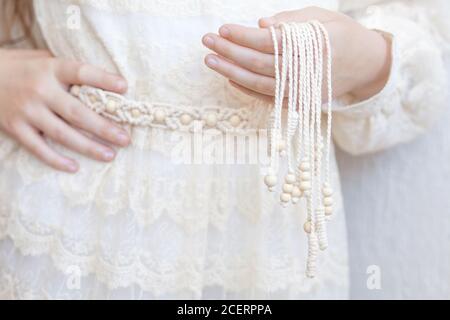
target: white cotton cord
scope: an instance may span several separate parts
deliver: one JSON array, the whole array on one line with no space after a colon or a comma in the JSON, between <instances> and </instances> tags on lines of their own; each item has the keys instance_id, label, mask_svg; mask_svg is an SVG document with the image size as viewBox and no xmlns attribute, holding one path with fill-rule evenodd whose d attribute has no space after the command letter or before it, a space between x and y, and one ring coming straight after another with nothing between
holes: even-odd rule
<instances>
[{"instance_id":1,"label":"white cotton cord","mask_svg":"<svg viewBox=\"0 0 450 320\"><path fill-rule=\"evenodd\" d=\"M274 40L274 47L275 69L275 95L274 99L275 99L273 114L273 123L271 123L271 127L268 129L271 129L271 154L270 152L271 167L275 172L277 168L276 167L275 158L276 160L276 151L278 139L275 136L275 132L280 125L281 127L281 122L282 102L279 97L280 93L281 79L281 72L279 64L279 56L278 43L276 34L275 30L272 26L270 29L272 36Z\"/></svg>"},{"instance_id":2,"label":"white cotton cord","mask_svg":"<svg viewBox=\"0 0 450 320\"><path fill-rule=\"evenodd\" d=\"M298 65L296 69L300 68L297 73L298 79L298 88L297 103L298 107L297 114L298 112L297 129L298 127L297 136L297 150L296 159L297 163L301 163L301 157L304 151L303 148L304 135L303 126L303 110L302 106L304 105L304 90L305 68L303 67L305 63L305 56L303 51L304 45L303 34L298 24L294 24L293 28L296 39L298 59L299 67ZM301 174L299 166L297 167L296 173L298 176Z\"/></svg>"},{"instance_id":3,"label":"white cotton cord","mask_svg":"<svg viewBox=\"0 0 450 320\"><path fill-rule=\"evenodd\" d=\"M315 126L314 159L315 177L313 185L313 200L315 204L314 212L315 216L315 225L320 247L323 251L328 245L325 229L325 219L320 196L319 197L322 178L322 152L323 140L321 132L321 126L322 88L323 76L323 40L319 31L315 26L315 22L311 22L309 26L312 38L314 68L312 86L313 97L312 99L313 111L311 114L312 118L315 118Z\"/></svg>"},{"instance_id":4,"label":"white cotton cord","mask_svg":"<svg viewBox=\"0 0 450 320\"><path fill-rule=\"evenodd\" d=\"M289 80L288 112L287 121L286 141L291 141L296 133L298 126L298 118L299 116L297 111L298 103L297 97L299 92L298 67L299 62L298 49L298 41L295 27L294 29L291 25L287 27L284 23L283 27L286 31L288 47L287 51L288 58ZM294 164L292 158L291 143L287 143L287 147L288 159L287 158L288 166L289 174L295 174Z\"/></svg>"},{"instance_id":5,"label":"white cotton cord","mask_svg":"<svg viewBox=\"0 0 450 320\"><path fill-rule=\"evenodd\" d=\"M282 111L284 103L284 97L286 85L287 76L288 68L288 61L287 48L288 46L287 41L287 37L286 33L285 28L281 28L282 34L282 62L281 69L280 84L278 94L278 101L279 105L277 107L276 114L277 118L276 141L277 150L278 154L275 155L278 162L280 152L283 152L285 142L283 142L282 137L283 132L282 127ZM278 170L278 163L277 168Z\"/></svg>"},{"instance_id":6,"label":"white cotton cord","mask_svg":"<svg viewBox=\"0 0 450 320\"><path fill-rule=\"evenodd\" d=\"M296 91L294 81L297 82L297 79L294 79L293 61L293 51L294 47L292 35L291 28L285 24L281 24L280 26L283 30L286 36L286 42L287 46L286 48L286 52L288 67L288 104L287 127L285 135L286 135L285 142L291 141L293 134L293 122L295 121L295 117L293 115L295 106L294 93ZM287 157L288 171L293 172L292 168L291 153L291 144L286 142Z\"/></svg>"},{"instance_id":7,"label":"white cotton cord","mask_svg":"<svg viewBox=\"0 0 450 320\"><path fill-rule=\"evenodd\" d=\"M298 128L299 108L299 103L298 99L299 91L299 47L297 31L297 26L296 24L292 26L292 31L293 54L293 66L294 70L293 71L294 84L293 96L292 98L293 102L292 127L290 128L292 133L292 138L294 135Z\"/></svg>"},{"instance_id":8,"label":"white cotton cord","mask_svg":"<svg viewBox=\"0 0 450 320\"><path fill-rule=\"evenodd\" d=\"M282 136L282 129L281 125L282 115L282 110L284 102L284 97L286 85L286 82L288 74L288 61L287 48L288 46L287 41L287 37L285 28L282 28L282 65L279 95L280 110L277 114L278 118L278 122L279 128L278 127L279 133L279 138L283 137Z\"/></svg>"},{"instance_id":9,"label":"white cotton cord","mask_svg":"<svg viewBox=\"0 0 450 320\"><path fill-rule=\"evenodd\" d=\"M322 191L324 198L323 200L324 204L325 215L329 218L333 213L333 191L331 185L331 179L330 160L331 152L332 118L333 89L332 86L332 58L331 45L328 33L325 27L318 21L313 22L316 26L321 32L324 39L325 44L326 60L326 72L327 94L327 118L326 141L326 147L325 155L326 159L325 166L325 180Z\"/></svg>"},{"instance_id":10,"label":"white cotton cord","mask_svg":"<svg viewBox=\"0 0 450 320\"><path fill-rule=\"evenodd\" d=\"M316 144L315 126L316 124L316 107L315 103L316 87L316 77L315 73L317 61L316 62L315 47L316 40L312 33L313 29L309 24L305 24L304 26L306 30L306 44L307 62L306 66L307 70L308 80L307 90L308 98L307 104L309 105L309 149L310 179L311 186L309 195L307 195L308 209L308 215L311 225L311 229L309 237L309 252L307 264L307 273L308 277L313 277L316 270L316 265L318 241L317 234L316 205L317 191L316 181L317 173L315 157L316 158L315 148Z\"/></svg>"},{"instance_id":11,"label":"white cotton cord","mask_svg":"<svg viewBox=\"0 0 450 320\"><path fill-rule=\"evenodd\" d=\"M316 215L316 226L320 249L325 250L328 246L328 241L325 217L325 210L321 198L317 195L321 194L322 176L323 138L321 132L321 120L322 116L321 112L322 108L322 92L321 88L323 83L323 38L319 27L317 21L310 22L314 29L316 42L315 52L317 60L315 64L316 70L315 102L316 108L316 153L317 168L316 175L317 173L316 197L317 205L315 213Z\"/></svg>"},{"instance_id":12,"label":"white cotton cord","mask_svg":"<svg viewBox=\"0 0 450 320\"><path fill-rule=\"evenodd\" d=\"M270 28L274 46L275 62L275 89L274 108L269 125L269 139L271 155L270 163L272 171L265 178L266 185L272 190L277 184L277 173L279 169L280 153L279 143L285 145L288 171L283 183L280 199L282 205L286 206L291 202L296 204L301 197L305 198L307 215L304 229L308 236L308 252L306 264L306 276L315 277L318 252L327 248L328 242L326 227L326 218L331 214L333 203L330 176L331 128L332 118L331 49L328 34L324 26L318 20L302 23L284 23L280 25L281 39L281 55L276 33L274 26ZM325 68L326 73L328 104L326 138L322 133L322 107L324 75ZM287 118L285 124L282 118L282 111L285 91L287 94Z\"/></svg>"},{"instance_id":13,"label":"white cotton cord","mask_svg":"<svg viewBox=\"0 0 450 320\"><path fill-rule=\"evenodd\" d=\"M327 31L323 25L315 20L314 25L321 30L322 35L324 39L325 45L325 49L327 57L326 66L326 72L327 94L327 119L326 142L326 158L325 179L326 183L331 184L330 169L330 165L331 141L332 113L333 92L332 83L332 61L331 46L329 36Z\"/></svg>"},{"instance_id":14,"label":"white cotton cord","mask_svg":"<svg viewBox=\"0 0 450 320\"><path fill-rule=\"evenodd\" d=\"M298 38L300 71L299 74L299 95L298 99L299 103L299 111L298 109L299 117L298 122L299 134L297 159L297 163L301 163L307 152L305 148L306 144L307 131L305 125L305 119L307 116L305 105L306 105L306 55L304 31L301 25L296 25ZM297 175L300 176L301 174L301 170L299 165L298 167Z\"/></svg>"},{"instance_id":15,"label":"white cotton cord","mask_svg":"<svg viewBox=\"0 0 450 320\"><path fill-rule=\"evenodd\" d=\"M319 249L318 248L318 241L316 233L312 232L308 235L308 253L306 265L306 276L309 278L314 278L316 274L317 266L317 258Z\"/></svg>"},{"instance_id":16,"label":"white cotton cord","mask_svg":"<svg viewBox=\"0 0 450 320\"><path fill-rule=\"evenodd\" d=\"M320 119L320 110L317 105L318 96L321 92L320 87L318 87L318 67L319 62L318 53L318 40L314 33L313 27L309 24L307 24L308 32L308 50L310 57L310 69L311 83L310 87L311 89L310 136L311 141L310 146L310 159L312 166L311 196L311 200L313 204L312 208L314 215L314 228L317 232L316 215L316 210L318 206L318 197L317 192L320 181L320 168L319 164L320 153L318 149L320 141L320 120L318 124L318 119Z\"/></svg>"},{"instance_id":17,"label":"white cotton cord","mask_svg":"<svg viewBox=\"0 0 450 320\"><path fill-rule=\"evenodd\" d=\"M282 67L280 68L279 54L278 41L275 28L271 26L270 30L274 46L275 86L274 107L271 115L269 119L269 135L268 133L270 150L270 167L268 172L264 179L265 183L269 189L269 191L273 191L278 182L277 173L279 165L279 157L278 148L280 144L281 130L281 123L284 92L284 87L283 83L286 76L285 74L286 68L284 57L282 60ZM282 41L284 47L286 41Z\"/></svg>"},{"instance_id":18,"label":"white cotton cord","mask_svg":"<svg viewBox=\"0 0 450 320\"><path fill-rule=\"evenodd\" d=\"M297 80L296 89L297 89L296 102L297 126L297 134L294 143L296 147L296 153L295 158L296 164L294 165L295 169L294 173L296 182L295 190L292 201L294 204L298 203L301 197L305 195L305 189L302 183L302 175L305 174L302 169L302 161L305 153L306 147L305 143L306 139L306 130L304 124L304 120L306 116L306 111L304 107L306 101L305 96L306 98L305 92L307 87L306 82L306 68L304 67L306 62L305 45L305 41L303 28L298 24L292 24L291 26L294 34L296 50L293 52L297 55L294 59L294 76ZM309 216L305 225L310 224Z\"/></svg>"}]
</instances>

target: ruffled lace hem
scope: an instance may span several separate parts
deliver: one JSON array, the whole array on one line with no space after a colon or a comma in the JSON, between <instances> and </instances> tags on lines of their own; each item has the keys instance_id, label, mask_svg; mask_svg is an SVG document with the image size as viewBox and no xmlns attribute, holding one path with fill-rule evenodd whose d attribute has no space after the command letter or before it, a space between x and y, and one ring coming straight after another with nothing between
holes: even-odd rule
<instances>
[{"instance_id":1,"label":"ruffled lace hem","mask_svg":"<svg viewBox=\"0 0 450 320\"><path fill-rule=\"evenodd\" d=\"M19 219L11 218L6 221L2 220L0 238L3 243L12 240L14 247L18 249L20 258L28 256L50 258L53 266L65 280L74 272L81 277L92 277L108 290L134 287L155 297L184 295L191 298L201 298L207 288L218 287L231 294L258 294L274 295L284 292L294 296L313 297L320 294L324 287L340 288L340 294L345 294L345 289L348 284L348 269L345 250L340 252L340 246L327 253L320 262L320 276L314 279L305 278L304 265L304 249L297 247L298 255L293 252L282 255L269 253L263 257L256 254L239 255L239 248L234 248L236 255L228 257L219 251L205 249L209 254L202 256L180 255L175 263L167 260L160 256L156 257L143 250L134 250L134 258L121 265L116 265L111 252L102 254L98 252L82 255L75 253L63 236L57 232L50 235L39 235L30 231ZM16 262L2 261L2 268L14 273ZM12 217L21 217L20 212L12 213ZM0 245L0 253L5 254ZM7 271L0 271L4 275ZM8 261L13 256L9 255ZM166 248L170 251L170 245Z\"/></svg>"},{"instance_id":2,"label":"ruffled lace hem","mask_svg":"<svg viewBox=\"0 0 450 320\"><path fill-rule=\"evenodd\" d=\"M281 212L277 199L269 195L263 185L258 165L168 165L170 151L166 137L158 137L152 129L132 129L134 145L120 152L115 162L105 165L71 155L80 161L82 169L79 174L72 176L56 172L46 167L5 136L0 141L0 243L12 242L17 251L10 259L0 247L2 275L7 275L13 284L26 282L18 266L22 260L34 260L26 270L31 270L43 260L48 260L42 270L55 269L64 281L67 270L77 269L83 278L105 289L99 297L89 291L80 293L83 298L97 297L101 298L109 292L127 290L132 287L152 297L202 298L210 288L219 288L228 297L305 297L319 295L327 288L345 288L348 280L344 221L342 213L341 198L337 198L337 217L330 226L330 249L320 258L318 270L319 276L313 280L305 278L306 237L302 229L305 213L302 207L287 208ZM48 279L35 288L55 286L51 274L41 279ZM48 287L49 298L55 296Z\"/></svg>"},{"instance_id":3,"label":"ruffled lace hem","mask_svg":"<svg viewBox=\"0 0 450 320\"><path fill-rule=\"evenodd\" d=\"M200 258L194 263L198 268L192 266L192 261L181 266L177 273L167 273L152 271L142 263L137 262L133 265L121 268L113 267L98 257L82 257L71 254L55 239L45 241L23 230L18 232L19 227L14 226L9 233L0 235L2 263L0 270L0 299L107 299L119 292L127 292L127 296L117 297L122 299L157 298L182 299L201 299L208 298L209 291L218 292L211 298L266 299L278 298L283 299L347 299L349 284L348 269L345 255L329 256L321 264L321 268L324 273L314 279L306 278L302 260L295 258L288 261L273 261L274 266L266 268L258 267L251 264L252 256L241 260L241 265L228 268L219 253L208 258L206 263ZM70 287L70 281L81 282L81 287ZM4 260L5 252L5 243L9 245L8 258ZM56 282L59 290L53 293ZM17 251L13 254L11 248Z\"/></svg>"}]
</instances>

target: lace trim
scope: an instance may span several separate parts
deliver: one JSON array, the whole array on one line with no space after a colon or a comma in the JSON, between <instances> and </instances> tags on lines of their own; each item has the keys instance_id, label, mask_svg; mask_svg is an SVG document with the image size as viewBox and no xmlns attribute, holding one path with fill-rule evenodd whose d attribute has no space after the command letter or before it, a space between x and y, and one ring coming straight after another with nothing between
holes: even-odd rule
<instances>
[{"instance_id":1,"label":"lace trim","mask_svg":"<svg viewBox=\"0 0 450 320\"><path fill-rule=\"evenodd\" d=\"M260 290L267 293L288 288L302 292L314 291L326 283L336 283L337 279L345 279L346 261L339 253L339 246L331 248L332 255L325 258L321 270L326 270L317 280L309 281L304 277L304 259L301 254L292 254L288 242L279 242L281 253L257 258L257 265L252 252L244 250L230 256L221 252L222 246L220 242L214 243L210 250L217 245L217 255L210 251L205 256L202 247L205 243L203 237L208 226L226 237L227 225L239 216L230 216L231 212L222 214L220 209L201 206L207 199L192 199L193 203L198 202L202 210L189 209L195 216L187 216L182 208L163 210L156 225L150 226L147 220L144 227L139 220L142 213L132 215L134 208L127 211L127 215L92 215L90 209L86 212L80 207L73 207L68 215L60 207L54 193L47 191L48 199L45 205L39 205L41 197L37 196L34 188L47 189L42 179L35 187L25 188L23 183L21 191L8 192L6 181L14 181L15 174L11 174L0 185L4 199L14 199L10 202L0 200L0 239L12 239L16 248L25 256L49 256L57 269L63 272L72 266L78 266L84 276L91 275L111 289L127 287L136 284L143 290L158 294L189 291L199 298L206 286L222 286L233 292ZM258 192L247 183L236 193L243 196L234 203L223 203L231 197L224 184L213 188L209 182L206 187L221 191L213 192L214 197L222 196L217 206L236 209L245 221L261 220L268 224L264 229L271 238L270 242L277 243L279 235L292 233L298 227L290 218L268 222L260 213L268 213L273 204L271 198L258 199ZM159 239L158 232L173 234L177 239L177 230L187 231L192 241L178 257L170 254L166 259L158 254L159 250L151 245L154 239ZM74 197L82 187L94 188L93 197L85 200L87 206L94 201L107 201L97 184L83 178L77 182L64 184L66 196ZM27 164L43 174L43 178L58 184L56 176L49 176L47 171L28 159L25 163L18 163L14 157L4 162L4 172L12 172L10 165L21 167ZM119 196L124 192L109 194L112 199L118 199L108 207L124 208L127 202ZM148 190L145 184L133 180L123 186L126 190L131 184L140 186L139 190ZM96 226L100 226L105 238L99 240ZM132 201L138 208L140 203L148 207L149 201ZM184 222L169 214L174 213L189 220ZM169 242L164 250L176 254ZM110 170L105 177L120 177ZM147 243L137 240L152 234ZM231 249L233 245L233 236L227 243L227 248ZM114 180L107 180L104 184L114 187ZM97 210L93 207L94 212L107 212L106 207ZM292 217L294 212L284 212L285 217ZM66 205L66 197L62 196L60 203ZM160 195L162 191L154 192L155 196ZM121 245L113 246L118 239ZM172 197L171 191L164 199ZM96 170L91 168L86 175ZM191 237L200 237L194 241ZM164 201L168 206L171 201ZM181 200L174 195L173 199ZM174 262L171 257L177 257ZM247 199L257 200L252 202Z\"/></svg>"},{"instance_id":2,"label":"lace trim","mask_svg":"<svg viewBox=\"0 0 450 320\"><path fill-rule=\"evenodd\" d=\"M203 288L213 286L226 286L227 290L237 292L250 289L261 290L265 292L273 292L294 286L296 291L306 293L311 292L319 288L323 282L329 281L328 277L334 278L340 274L342 279L336 283L344 285L347 280L345 276L347 271L345 259L341 259L339 254L333 254L325 260L322 268L330 270L324 276L317 279L307 279L304 274L303 259L296 257L274 257L264 266L259 266L256 271L254 264L248 264L250 257L234 257L232 269L228 266L221 254L213 254L208 256L206 262L204 257L193 257L188 255L169 265L165 261L155 258L141 250L136 250L133 261L124 260L117 265L112 264L104 256L96 254L76 254L71 248L67 248L65 242L57 234L43 235L33 233L17 218L21 214L17 212L8 221L6 230L0 230L0 240L11 238L16 248L25 256L32 256L49 255L58 271L64 272L70 268L76 266L83 276L94 274L98 280L110 289L124 288L137 284L140 289L159 295L187 290L200 297ZM256 276L259 281L245 281ZM280 274L292 275L289 277L280 277Z\"/></svg>"},{"instance_id":3,"label":"lace trim","mask_svg":"<svg viewBox=\"0 0 450 320\"><path fill-rule=\"evenodd\" d=\"M138 126L148 126L158 128L194 132L201 129L210 129L214 128L224 132L249 129L249 120L250 108L208 107L182 106L163 103L158 103L142 102L131 100L117 94L86 86L72 86L71 91L72 95L79 98L84 104L96 112L108 118L120 123L125 123Z\"/></svg>"}]
</instances>

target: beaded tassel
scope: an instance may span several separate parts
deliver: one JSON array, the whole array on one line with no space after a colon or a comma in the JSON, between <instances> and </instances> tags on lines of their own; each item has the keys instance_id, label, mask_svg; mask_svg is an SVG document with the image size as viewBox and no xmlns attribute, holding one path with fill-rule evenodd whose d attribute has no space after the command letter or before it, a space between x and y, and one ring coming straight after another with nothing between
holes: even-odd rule
<instances>
[{"instance_id":1,"label":"beaded tassel","mask_svg":"<svg viewBox=\"0 0 450 320\"><path fill-rule=\"evenodd\" d=\"M276 84L273 114L271 116L269 139L270 149L270 170L264 180L270 191L274 191L278 183L278 176L280 156L286 156L288 170L282 183L280 201L285 208L290 203L297 204L301 198L305 198L307 211L307 219L304 225L304 230L308 235L308 255L306 267L306 273L308 277L314 277L316 270L316 261L319 248L324 251L328 245L326 226L326 221L333 211L333 192L331 188L330 173L331 127L332 119L331 48L328 34L324 26L318 20L304 23L280 23L281 39L281 63L279 54L277 37L274 26L270 28L274 46L275 66L275 80ZM322 134L322 84L324 80L324 68L327 87L327 118L325 138ZM283 131L282 111L286 86L288 90L286 127Z\"/></svg>"}]
</instances>

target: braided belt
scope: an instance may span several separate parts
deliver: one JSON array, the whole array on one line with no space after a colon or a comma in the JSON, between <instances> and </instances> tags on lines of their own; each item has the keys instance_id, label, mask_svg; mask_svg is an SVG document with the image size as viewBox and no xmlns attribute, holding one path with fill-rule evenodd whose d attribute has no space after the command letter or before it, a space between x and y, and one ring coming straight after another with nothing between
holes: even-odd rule
<instances>
[{"instance_id":1,"label":"braided belt","mask_svg":"<svg viewBox=\"0 0 450 320\"><path fill-rule=\"evenodd\" d=\"M128 99L121 95L86 86L72 86L70 91L72 95L76 97L91 109L107 118L120 123L125 123L137 126L148 126L157 128L186 131L191 131L202 129L215 129L225 132L240 130L249 129L249 116L252 110L248 108L233 108L217 106L206 107L183 106L164 103L152 103L132 100Z\"/></svg>"}]
</instances>

